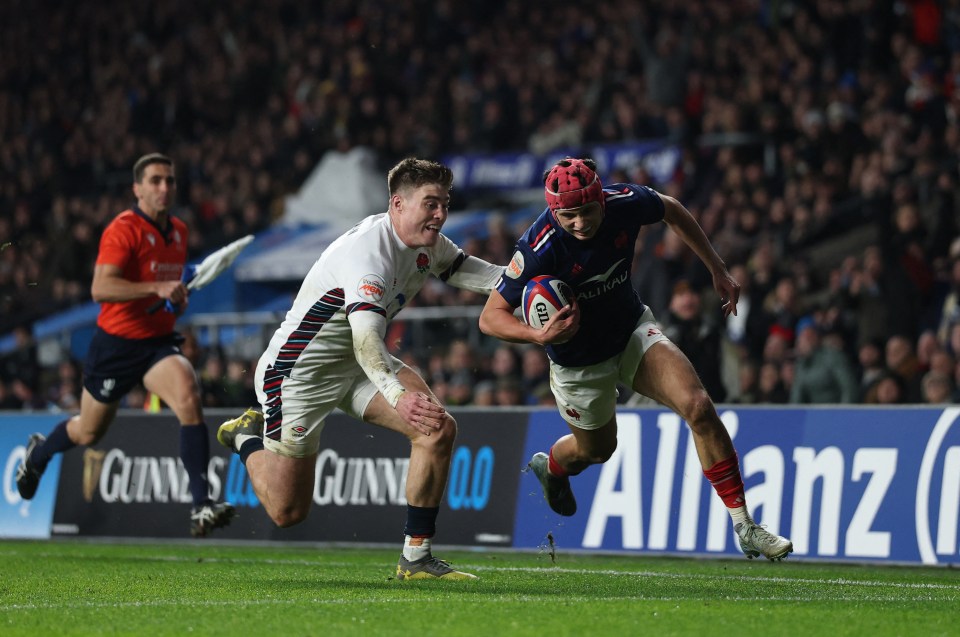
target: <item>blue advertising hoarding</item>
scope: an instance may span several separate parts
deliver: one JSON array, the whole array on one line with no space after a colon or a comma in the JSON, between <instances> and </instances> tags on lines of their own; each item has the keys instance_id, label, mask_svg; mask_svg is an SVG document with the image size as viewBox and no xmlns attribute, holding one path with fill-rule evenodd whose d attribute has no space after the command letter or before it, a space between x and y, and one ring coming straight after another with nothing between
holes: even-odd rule
<instances>
[{"instance_id":1,"label":"blue advertising hoarding","mask_svg":"<svg viewBox=\"0 0 960 637\"><path fill-rule=\"evenodd\" d=\"M454 172L456 188L466 190L480 189L497 190L512 190L534 188L542 188L543 171L567 156L586 156L595 159L602 178L607 179L612 171L619 169L630 171L641 165L650 175L654 182L651 186L667 183L673 178L681 158L680 148L663 140L648 140L635 142L596 145L583 148L570 148L560 149L544 155L520 152L508 152L492 154L445 155L442 160Z\"/></svg>"},{"instance_id":2,"label":"blue advertising hoarding","mask_svg":"<svg viewBox=\"0 0 960 637\"><path fill-rule=\"evenodd\" d=\"M758 522L794 541L793 559L945 565L960 562L960 408L773 408L720 406L719 411L739 453L749 508ZM523 470L527 459L570 431L554 409L487 411L453 411L460 424L438 539L446 544L534 548L554 543L561 549L729 557L741 557L726 509L703 476L688 426L672 412L660 408L618 411L618 449L607 463L589 468L571 481L579 504L575 517L563 518L549 510L534 474ZM51 461L35 499L25 503L16 492L14 476L30 433L50 431L62 415L10 414L0 416L0 462L4 500L0 504L0 538L45 538L63 535L157 537L186 536L189 496L177 453L176 421L171 414L136 414L122 415L96 450L74 450ZM242 515L219 534L227 539L387 542L402 525L405 443L401 437L360 425L339 414L324 435L324 456L319 459L313 512L306 524L278 530L260 508L238 459L213 444L209 476L216 496L234 500ZM395 480L381 471L388 464L395 469Z\"/></svg>"},{"instance_id":3,"label":"blue advertising hoarding","mask_svg":"<svg viewBox=\"0 0 960 637\"><path fill-rule=\"evenodd\" d=\"M5 418L0 426L0 460L2 471L2 500L0 504L0 538L26 538L41 539L50 537L60 469L60 456L55 457L48 466L37 492L32 500L24 501L18 493L15 481L16 470L23 459L29 436L37 431L45 434L58 422L63 419L63 415L38 415L28 414L12 418Z\"/></svg>"},{"instance_id":4,"label":"blue advertising hoarding","mask_svg":"<svg viewBox=\"0 0 960 637\"><path fill-rule=\"evenodd\" d=\"M721 408L720 413L740 455L748 505L758 522L794 541L794 556L843 561L883 561L930 564L960 564L960 422L960 407L943 409L921 408L875 409L803 409ZM561 548L703 555L740 555L728 514L703 476L688 427L671 411L652 409L618 412L619 445L611 460L572 479L579 512L569 519L554 515L542 499L536 479L531 473L521 478L514 537L516 547L543 547L547 533ZM551 412L533 413L524 454L546 449L568 430L558 414Z\"/></svg>"}]
</instances>

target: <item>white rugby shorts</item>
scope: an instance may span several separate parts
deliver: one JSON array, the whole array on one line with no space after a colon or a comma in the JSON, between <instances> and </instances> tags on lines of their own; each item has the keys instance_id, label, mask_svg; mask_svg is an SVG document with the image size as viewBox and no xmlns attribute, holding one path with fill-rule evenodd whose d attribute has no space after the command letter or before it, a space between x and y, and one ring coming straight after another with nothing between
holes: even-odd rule
<instances>
[{"instance_id":1,"label":"white rugby shorts","mask_svg":"<svg viewBox=\"0 0 960 637\"><path fill-rule=\"evenodd\" d=\"M320 447L320 437L327 416L336 408L361 421L368 406L378 392L377 388L368 378L358 364L353 364L347 374L342 370L311 379L285 378L281 385L281 423L279 440L264 435L263 440L265 448L281 455L297 458L308 457L318 452ZM264 370L258 365L255 384L257 396L266 420L268 417L266 395L262 389ZM400 360L391 356L392 367L396 373L407 366Z\"/></svg>"},{"instance_id":2,"label":"white rugby shorts","mask_svg":"<svg viewBox=\"0 0 960 637\"><path fill-rule=\"evenodd\" d=\"M566 367L550 362L550 383L560 414L568 424L579 429L590 430L597 429L609 423L615 413L618 395L617 386L618 381L631 388L636 372L644 355L655 342L670 341L661 331L649 306L640 318L624 351L620 354L594 365L574 368Z\"/></svg>"}]
</instances>

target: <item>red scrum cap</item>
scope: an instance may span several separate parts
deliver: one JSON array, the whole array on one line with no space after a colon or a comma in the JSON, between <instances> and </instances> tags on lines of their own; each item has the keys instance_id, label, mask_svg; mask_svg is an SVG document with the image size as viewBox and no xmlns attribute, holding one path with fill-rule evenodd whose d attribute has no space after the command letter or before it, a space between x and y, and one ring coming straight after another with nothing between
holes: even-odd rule
<instances>
[{"instance_id":1,"label":"red scrum cap","mask_svg":"<svg viewBox=\"0 0 960 637\"><path fill-rule=\"evenodd\" d=\"M544 175L545 196L548 207L553 211L560 209L576 208L592 202L598 202L603 209L605 203L602 190L602 184L596 172L596 163L592 160L567 158L560 161Z\"/></svg>"}]
</instances>

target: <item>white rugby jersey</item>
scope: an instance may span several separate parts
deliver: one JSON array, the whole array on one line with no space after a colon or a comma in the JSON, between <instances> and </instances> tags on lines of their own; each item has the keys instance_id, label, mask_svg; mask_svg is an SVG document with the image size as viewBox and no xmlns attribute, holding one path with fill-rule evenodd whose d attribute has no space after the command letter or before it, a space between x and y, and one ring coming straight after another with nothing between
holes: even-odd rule
<instances>
[{"instance_id":1,"label":"white rugby jersey","mask_svg":"<svg viewBox=\"0 0 960 637\"><path fill-rule=\"evenodd\" d=\"M275 333L260 361L260 367L266 369L263 387L267 394L285 378L308 379L323 374L335 374L351 377L363 372L354 355L351 327L347 317L352 312L373 311L391 320L423 286L430 274L457 287L488 291L503 270L480 260L482 268L454 275L467 258L457 245L442 234L434 247L409 248L398 238L387 212L366 218L337 239L325 250L306 276L292 307Z\"/></svg>"}]
</instances>

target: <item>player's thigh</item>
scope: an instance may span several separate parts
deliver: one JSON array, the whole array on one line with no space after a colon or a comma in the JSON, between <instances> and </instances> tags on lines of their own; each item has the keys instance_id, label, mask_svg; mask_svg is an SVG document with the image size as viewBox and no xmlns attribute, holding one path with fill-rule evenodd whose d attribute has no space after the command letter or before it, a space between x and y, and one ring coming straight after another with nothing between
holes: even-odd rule
<instances>
[{"instance_id":1,"label":"player's thigh","mask_svg":"<svg viewBox=\"0 0 960 637\"><path fill-rule=\"evenodd\" d=\"M201 423L203 418L199 387L195 370L187 359L181 355L169 355L162 358L152 365L143 378L144 387L155 394L174 411L181 423L194 424Z\"/></svg>"},{"instance_id":2,"label":"player's thigh","mask_svg":"<svg viewBox=\"0 0 960 637\"><path fill-rule=\"evenodd\" d=\"M402 418L395 408L391 407L369 380L362 379L355 388L353 395L349 398L350 404L340 405L343 409L369 423L399 432L411 439L421 435ZM397 373L398 378L403 386L409 391L426 393L437 403L441 404L422 377L410 368L402 364Z\"/></svg>"},{"instance_id":3,"label":"player's thigh","mask_svg":"<svg viewBox=\"0 0 960 637\"><path fill-rule=\"evenodd\" d=\"M693 366L680 349L669 340L663 340L654 344L646 351L637 368L632 385L634 390L666 406L679 413L683 413L685 406L698 395L704 392L703 386Z\"/></svg>"}]
</instances>

